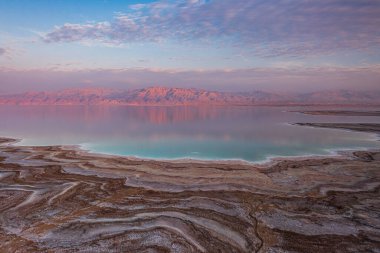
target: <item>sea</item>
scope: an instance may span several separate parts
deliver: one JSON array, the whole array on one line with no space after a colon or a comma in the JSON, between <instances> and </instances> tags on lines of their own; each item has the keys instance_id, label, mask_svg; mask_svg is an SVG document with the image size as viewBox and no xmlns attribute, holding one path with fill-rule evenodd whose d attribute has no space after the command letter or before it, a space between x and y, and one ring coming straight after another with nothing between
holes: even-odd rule
<instances>
[{"instance_id":1,"label":"sea","mask_svg":"<svg viewBox=\"0 0 380 253\"><path fill-rule=\"evenodd\" d=\"M0 136L20 139L17 145L35 146L56 145L74 145L91 152L149 159L170 160L184 159L207 160L237 160L258 163L267 161L275 157L294 157L316 155L332 155L341 150L348 150L380 148L379 137L375 134L336 129L332 129L298 126L293 123L380 123L380 117L372 116L325 116L307 115L299 112L315 110L378 110L379 108L296 107L232 106L169 106L165 107L133 106L24 106L0 105Z\"/></svg>"}]
</instances>

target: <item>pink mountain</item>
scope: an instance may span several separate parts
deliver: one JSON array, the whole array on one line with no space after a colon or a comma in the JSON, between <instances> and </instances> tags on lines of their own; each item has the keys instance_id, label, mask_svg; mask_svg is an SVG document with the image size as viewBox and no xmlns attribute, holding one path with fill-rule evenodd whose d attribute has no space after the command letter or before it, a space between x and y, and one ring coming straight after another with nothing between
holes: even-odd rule
<instances>
[{"instance_id":1,"label":"pink mountain","mask_svg":"<svg viewBox=\"0 0 380 253\"><path fill-rule=\"evenodd\" d=\"M4 95L0 95L0 104L39 105L155 105L255 105L286 105L309 104L380 104L380 92L349 91L345 90L316 92L303 94L291 95L283 95L272 93L259 91L249 92L230 92L210 91L199 89L156 87L124 91L120 90L100 88L71 89L55 92L29 92L20 94Z\"/></svg>"}]
</instances>

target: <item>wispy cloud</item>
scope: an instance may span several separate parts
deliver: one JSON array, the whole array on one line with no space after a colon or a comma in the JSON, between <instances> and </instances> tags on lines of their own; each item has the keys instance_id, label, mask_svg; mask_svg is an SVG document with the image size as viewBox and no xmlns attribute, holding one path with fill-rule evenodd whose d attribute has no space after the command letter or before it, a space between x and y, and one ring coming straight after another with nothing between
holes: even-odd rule
<instances>
[{"instance_id":1,"label":"wispy cloud","mask_svg":"<svg viewBox=\"0 0 380 253\"><path fill-rule=\"evenodd\" d=\"M0 48L0 56L2 56L6 54L7 50L4 48Z\"/></svg>"},{"instance_id":2,"label":"wispy cloud","mask_svg":"<svg viewBox=\"0 0 380 253\"><path fill-rule=\"evenodd\" d=\"M128 12L117 14L113 20L80 24L67 23L56 27L42 38L49 43L58 42L95 41L105 43L122 44L134 42L159 42L167 40L182 41L198 41L243 47L252 54L269 57L284 56L299 56L331 53L341 50L365 50L378 49L380 41L380 31L377 27L380 23L380 1L374 0L322 0L318 1L302 0L297 1L281 0L234 0L189 0L185 1L160 1L148 4L133 5Z\"/></svg>"},{"instance_id":3,"label":"wispy cloud","mask_svg":"<svg viewBox=\"0 0 380 253\"><path fill-rule=\"evenodd\" d=\"M4 47L0 47L0 58L4 58L8 60L11 60L14 53L14 50L9 49L11 48Z\"/></svg>"}]
</instances>

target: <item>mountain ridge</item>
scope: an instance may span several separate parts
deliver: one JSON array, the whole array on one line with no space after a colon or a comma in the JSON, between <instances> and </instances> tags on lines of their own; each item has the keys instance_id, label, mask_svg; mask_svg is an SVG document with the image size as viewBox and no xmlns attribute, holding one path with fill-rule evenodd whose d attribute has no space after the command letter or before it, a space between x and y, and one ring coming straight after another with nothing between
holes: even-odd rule
<instances>
[{"instance_id":1,"label":"mountain ridge","mask_svg":"<svg viewBox=\"0 0 380 253\"><path fill-rule=\"evenodd\" d=\"M333 90L286 95L262 91L238 92L208 91L210 90L191 88L173 88L157 86L130 90L111 89L105 88L81 88L67 89L55 92L29 92L7 95L0 95L0 104L35 105L149 105L153 106L160 105L166 106L173 105L287 105L340 104L344 105L357 104L380 104L380 92L341 90Z\"/></svg>"}]
</instances>

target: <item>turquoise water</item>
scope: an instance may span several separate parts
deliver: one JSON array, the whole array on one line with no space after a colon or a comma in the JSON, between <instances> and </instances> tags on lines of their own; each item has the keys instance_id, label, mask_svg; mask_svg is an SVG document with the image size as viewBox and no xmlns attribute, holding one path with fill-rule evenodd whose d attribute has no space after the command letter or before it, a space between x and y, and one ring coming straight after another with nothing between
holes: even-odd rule
<instances>
[{"instance_id":1,"label":"turquoise water","mask_svg":"<svg viewBox=\"0 0 380 253\"><path fill-rule=\"evenodd\" d=\"M159 159L176 159L183 158L224 160L237 159L257 162L275 156L325 155L334 150L364 148L380 148L380 143L373 134L359 133L341 130L323 129L290 125L296 122L355 122L380 123L380 117L313 116L288 111L303 108L269 107L161 107L93 106L89 107L73 106L0 106L0 135L22 139L21 145L80 145L84 148L94 152ZM307 110L320 109L307 107Z\"/></svg>"}]
</instances>

